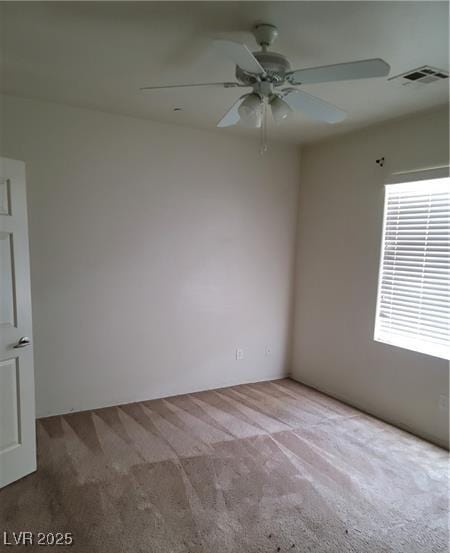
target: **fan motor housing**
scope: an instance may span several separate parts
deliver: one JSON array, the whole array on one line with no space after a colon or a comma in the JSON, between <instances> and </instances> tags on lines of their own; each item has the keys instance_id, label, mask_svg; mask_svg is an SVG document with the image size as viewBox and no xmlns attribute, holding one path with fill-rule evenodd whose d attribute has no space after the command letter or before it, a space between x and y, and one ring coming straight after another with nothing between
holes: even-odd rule
<instances>
[{"instance_id":1,"label":"fan motor housing","mask_svg":"<svg viewBox=\"0 0 450 553\"><path fill-rule=\"evenodd\" d=\"M261 51L252 53L264 69L267 75L266 79L275 84L284 82L286 73L290 70L290 65L286 57L278 53L270 51ZM251 85L255 83L256 79L255 75L246 72L236 65L236 78L243 83Z\"/></svg>"}]
</instances>

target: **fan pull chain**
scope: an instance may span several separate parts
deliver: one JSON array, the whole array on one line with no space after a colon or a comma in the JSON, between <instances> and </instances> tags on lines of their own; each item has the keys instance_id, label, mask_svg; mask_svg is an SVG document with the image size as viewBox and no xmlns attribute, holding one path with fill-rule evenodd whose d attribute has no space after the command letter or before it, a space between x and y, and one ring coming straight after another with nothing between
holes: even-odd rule
<instances>
[{"instance_id":1,"label":"fan pull chain","mask_svg":"<svg viewBox=\"0 0 450 553\"><path fill-rule=\"evenodd\" d=\"M260 148L259 152L261 156L264 155L268 148L268 142L267 138L268 134L267 123L267 112L268 112L266 100L265 98L262 103L262 120L261 124L260 143Z\"/></svg>"}]
</instances>

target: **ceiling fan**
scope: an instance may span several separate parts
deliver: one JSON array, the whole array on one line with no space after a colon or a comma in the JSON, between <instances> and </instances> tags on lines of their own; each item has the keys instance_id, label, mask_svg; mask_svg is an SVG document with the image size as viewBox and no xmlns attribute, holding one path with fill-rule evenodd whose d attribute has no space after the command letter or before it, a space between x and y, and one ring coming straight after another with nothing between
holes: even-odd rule
<instances>
[{"instance_id":1,"label":"ceiling fan","mask_svg":"<svg viewBox=\"0 0 450 553\"><path fill-rule=\"evenodd\" d=\"M267 50L278 36L278 29L273 25L264 23L256 26L253 31L256 41L261 47L261 51L253 52L244 44L227 40L214 40L213 44L219 53L236 64L235 76L238 81L232 82L198 83L161 86L147 86L139 89L144 92L165 89L189 87L218 86L228 88L251 88L251 91L241 96L218 122L217 127L227 127L241 122L246 126L257 128L265 127L268 106L276 123L280 123L294 111L301 111L311 118L329 123L336 123L346 118L346 113L340 109L295 87L306 84L351 80L385 76L389 73L390 67L384 60L377 58L297 70L292 70L287 58L281 54Z\"/></svg>"}]
</instances>

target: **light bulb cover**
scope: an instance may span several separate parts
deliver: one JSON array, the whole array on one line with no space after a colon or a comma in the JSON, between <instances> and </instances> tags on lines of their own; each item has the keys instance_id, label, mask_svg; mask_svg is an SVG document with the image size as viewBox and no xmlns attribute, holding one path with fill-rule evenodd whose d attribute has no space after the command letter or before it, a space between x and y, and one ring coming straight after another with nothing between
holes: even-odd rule
<instances>
[{"instance_id":1,"label":"light bulb cover","mask_svg":"<svg viewBox=\"0 0 450 553\"><path fill-rule=\"evenodd\" d=\"M280 96L275 96L270 103L273 118L276 124L282 123L293 111L286 101L284 101Z\"/></svg>"},{"instance_id":2,"label":"light bulb cover","mask_svg":"<svg viewBox=\"0 0 450 553\"><path fill-rule=\"evenodd\" d=\"M260 128L262 123L262 101L259 95L255 93L250 93L246 98L239 107L238 111L243 125L250 128Z\"/></svg>"}]
</instances>

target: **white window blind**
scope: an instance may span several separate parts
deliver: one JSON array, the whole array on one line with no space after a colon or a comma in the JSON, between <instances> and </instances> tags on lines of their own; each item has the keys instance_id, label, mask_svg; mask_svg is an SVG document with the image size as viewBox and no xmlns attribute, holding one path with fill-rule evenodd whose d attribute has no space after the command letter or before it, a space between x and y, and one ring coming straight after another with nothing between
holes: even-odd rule
<instances>
[{"instance_id":1,"label":"white window blind","mask_svg":"<svg viewBox=\"0 0 450 553\"><path fill-rule=\"evenodd\" d=\"M450 179L446 177L398 184L386 185L383 233L375 330L375 340L450 360L450 259L449 255L450 191Z\"/></svg>"}]
</instances>

